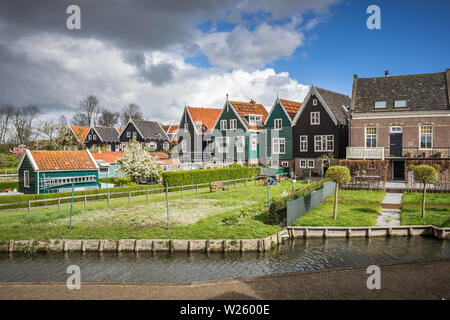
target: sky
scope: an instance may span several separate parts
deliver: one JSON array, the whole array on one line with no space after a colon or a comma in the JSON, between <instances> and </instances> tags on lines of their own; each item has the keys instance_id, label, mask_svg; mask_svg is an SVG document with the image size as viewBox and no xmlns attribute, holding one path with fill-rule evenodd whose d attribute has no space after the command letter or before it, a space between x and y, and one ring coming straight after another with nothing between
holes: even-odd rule
<instances>
[{"instance_id":1,"label":"sky","mask_svg":"<svg viewBox=\"0 0 450 320\"><path fill-rule=\"evenodd\" d=\"M277 97L302 102L311 85L351 95L353 76L366 77L383 76L386 69L392 75L441 72L450 67L450 18L450 0L420 1L294 0L201 0L179 1L175 0L153 1L88 0L32 1L0 1L0 104L21 107L32 104L39 106L44 116L55 119L62 115L69 119L78 109L79 101L88 95L97 95L101 106L118 112L125 104L134 103L140 105L146 119L178 124L185 104L198 107L223 107L228 93L231 100L248 101L252 99L270 109ZM72 4L79 5L81 12L81 30L70 30L66 27L67 7ZM371 14L365 12L370 4L380 7L381 29L368 29L365 22Z\"/></svg>"}]
</instances>

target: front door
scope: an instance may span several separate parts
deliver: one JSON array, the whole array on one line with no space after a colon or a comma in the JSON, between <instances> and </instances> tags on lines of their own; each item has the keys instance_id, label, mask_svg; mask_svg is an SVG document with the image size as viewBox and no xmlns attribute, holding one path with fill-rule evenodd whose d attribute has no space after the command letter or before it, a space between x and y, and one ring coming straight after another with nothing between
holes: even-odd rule
<instances>
[{"instance_id":1,"label":"front door","mask_svg":"<svg viewBox=\"0 0 450 320\"><path fill-rule=\"evenodd\" d=\"M402 155L402 127L398 126L396 126L390 128L390 156L393 157L401 157Z\"/></svg>"},{"instance_id":2,"label":"front door","mask_svg":"<svg viewBox=\"0 0 450 320\"><path fill-rule=\"evenodd\" d=\"M393 179L395 180L399 180L404 181L405 179L405 162L403 161L393 161Z\"/></svg>"}]
</instances>

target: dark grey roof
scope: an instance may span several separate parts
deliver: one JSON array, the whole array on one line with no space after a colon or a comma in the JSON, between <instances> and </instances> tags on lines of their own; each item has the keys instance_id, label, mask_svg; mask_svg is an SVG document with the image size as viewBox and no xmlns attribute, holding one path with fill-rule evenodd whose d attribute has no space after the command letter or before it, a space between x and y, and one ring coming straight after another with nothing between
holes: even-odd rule
<instances>
[{"instance_id":1,"label":"dark grey roof","mask_svg":"<svg viewBox=\"0 0 450 320\"><path fill-rule=\"evenodd\" d=\"M167 139L167 136L165 132L161 127L158 122L154 121L142 120L133 119L132 121L143 136L143 138L148 139Z\"/></svg>"},{"instance_id":2,"label":"dark grey roof","mask_svg":"<svg viewBox=\"0 0 450 320\"><path fill-rule=\"evenodd\" d=\"M350 106L351 99L349 96L321 88L315 87L315 88L331 110L335 117L338 123L343 125L347 124L347 120L349 116L349 113L343 107L349 108Z\"/></svg>"},{"instance_id":3,"label":"dark grey roof","mask_svg":"<svg viewBox=\"0 0 450 320\"><path fill-rule=\"evenodd\" d=\"M449 103L447 93L448 84L446 82L446 75L444 71L440 73L436 73L396 76L368 78L356 78L356 90L354 112L371 112L375 111L375 101L386 101L387 107L382 109L376 109L376 112L391 111L418 111L445 110L449 109ZM407 100L407 108L394 108L395 100Z\"/></svg>"},{"instance_id":4,"label":"dark grey roof","mask_svg":"<svg viewBox=\"0 0 450 320\"><path fill-rule=\"evenodd\" d=\"M104 142L108 141L115 142L119 142L119 134L116 128L112 127L108 127L96 126L94 128L95 130L98 134L100 139Z\"/></svg>"}]
</instances>

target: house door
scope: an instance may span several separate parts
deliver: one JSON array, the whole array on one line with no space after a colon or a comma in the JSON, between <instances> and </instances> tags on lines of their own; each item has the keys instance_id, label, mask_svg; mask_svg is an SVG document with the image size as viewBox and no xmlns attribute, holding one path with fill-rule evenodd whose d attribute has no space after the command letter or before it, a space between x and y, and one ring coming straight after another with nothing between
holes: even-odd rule
<instances>
[{"instance_id":1,"label":"house door","mask_svg":"<svg viewBox=\"0 0 450 320\"><path fill-rule=\"evenodd\" d=\"M405 179L405 162L403 161L393 161L393 179L396 180L400 180L404 181Z\"/></svg>"},{"instance_id":2,"label":"house door","mask_svg":"<svg viewBox=\"0 0 450 320\"><path fill-rule=\"evenodd\" d=\"M322 176L324 176L326 172L330 165L330 164L329 160L322 160Z\"/></svg>"},{"instance_id":3,"label":"house door","mask_svg":"<svg viewBox=\"0 0 450 320\"><path fill-rule=\"evenodd\" d=\"M393 157L401 157L402 155L402 127L398 126L396 126L390 128L390 156Z\"/></svg>"}]
</instances>

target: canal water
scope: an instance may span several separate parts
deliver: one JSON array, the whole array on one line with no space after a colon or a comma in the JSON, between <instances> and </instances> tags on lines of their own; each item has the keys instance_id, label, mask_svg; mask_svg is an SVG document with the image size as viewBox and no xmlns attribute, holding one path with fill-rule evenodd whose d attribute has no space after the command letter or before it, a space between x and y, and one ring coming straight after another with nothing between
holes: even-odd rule
<instances>
[{"instance_id":1,"label":"canal water","mask_svg":"<svg viewBox=\"0 0 450 320\"><path fill-rule=\"evenodd\" d=\"M307 239L298 239L266 253L190 253L105 253L101 254L97 253L37 253L30 256L19 253L10 254L6 253L0 254L0 282L66 281L68 277L66 270L69 265L79 265L81 272L81 281L86 282L102 281L115 282L139 282L143 281L160 282L186 282L245 277L337 268L364 266L375 264L395 263L450 258L450 241L424 237L393 237L395 238Z\"/></svg>"}]
</instances>

